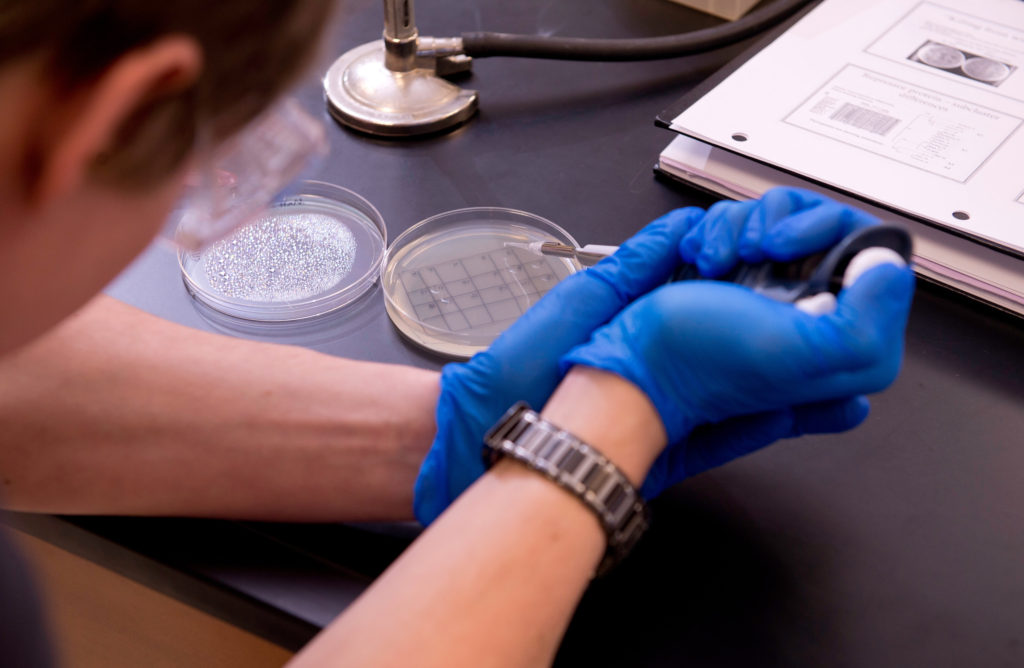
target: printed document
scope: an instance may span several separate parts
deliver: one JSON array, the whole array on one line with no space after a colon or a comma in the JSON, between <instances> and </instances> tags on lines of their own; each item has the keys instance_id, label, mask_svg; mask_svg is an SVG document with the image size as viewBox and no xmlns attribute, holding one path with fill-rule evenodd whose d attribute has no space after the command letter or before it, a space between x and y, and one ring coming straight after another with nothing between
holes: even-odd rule
<instances>
[{"instance_id":1,"label":"printed document","mask_svg":"<svg viewBox=\"0 0 1024 668\"><path fill-rule=\"evenodd\" d=\"M925 1L919 0L826 0L672 121L673 130L896 210L1024 254L1024 3L1020 0Z\"/></svg>"}]
</instances>

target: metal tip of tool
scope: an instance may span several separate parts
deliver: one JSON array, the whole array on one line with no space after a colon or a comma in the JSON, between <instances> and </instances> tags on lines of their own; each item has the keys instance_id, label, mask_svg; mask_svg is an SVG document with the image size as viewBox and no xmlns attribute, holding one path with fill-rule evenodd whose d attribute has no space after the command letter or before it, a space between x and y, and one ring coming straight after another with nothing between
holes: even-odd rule
<instances>
[{"instance_id":1,"label":"metal tip of tool","mask_svg":"<svg viewBox=\"0 0 1024 668\"><path fill-rule=\"evenodd\" d=\"M543 253L543 242L504 242L504 247L518 248L539 254Z\"/></svg>"}]
</instances>

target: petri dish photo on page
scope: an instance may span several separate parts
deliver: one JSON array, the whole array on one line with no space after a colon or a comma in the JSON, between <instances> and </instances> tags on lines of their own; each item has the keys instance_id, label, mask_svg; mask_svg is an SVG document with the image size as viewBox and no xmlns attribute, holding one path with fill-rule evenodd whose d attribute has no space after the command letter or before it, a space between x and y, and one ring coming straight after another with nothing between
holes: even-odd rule
<instances>
[{"instance_id":1,"label":"petri dish photo on page","mask_svg":"<svg viewBox=\"0 0 1024 668\"><path fill-rule=\"evenodd\" d=\"M399 332L414 343L433 352L455 359L466 359L485 348L503 331L561 280L582 268L575 259L543 255L529 245L551 241L576 246L576 241L564 230L548 220L529 213L506 208L478 207L446 212L421 221L396 238L386 254L381 280L388 315Z\"/></svg>"},{"instance_id":2,"label":"petri dish photo on page","mask_svg":"<svg viewBox=\"0 0 1024 668\"><path fill-rule=\"evenodd\" d=\"M1008 76L1011 70L1009 66L1001 62L987 58L981 57L970 57L962 66L962 71L970 77L983 82L992 84L996 84L1000 82Z\"/></svg>"},{"instance_id":3,"label":"petri dish photo on page","mask_svg":"<svg viewBox=\"0 0 1024 668\"><path fill-rule=\"evenodd\" d=\"M386 247L386 228L381 215L368 201L352 191L324 182L308 181L300 184L291 195L275 203L253 221L224 238L199 251L179 251L178 258L185 285L195 299L215 311L239 319L261 322L295 321L324 315L354 302L376 283Z\"/></svg>"},{"instance_id":4,"label":"petri dish photo on page","mask_svg":"<svg viewBox=\"0 0 1024 668\"><path fill-rule=\"evenodd\" d=\"M915 55L918 60L932 67L943 69L952 69L961 67L965 60L965 55L960 50L950 46L933 42L928 42L919 49Z\"/></svg>"}]
</instances>

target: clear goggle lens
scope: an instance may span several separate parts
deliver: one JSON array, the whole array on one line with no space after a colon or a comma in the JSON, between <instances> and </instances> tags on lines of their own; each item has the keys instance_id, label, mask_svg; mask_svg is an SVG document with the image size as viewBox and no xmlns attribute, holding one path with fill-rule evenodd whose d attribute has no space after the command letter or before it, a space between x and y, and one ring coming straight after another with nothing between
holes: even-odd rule
<instances>
[{"instance_id":1,"label":"clear goggle lens","mask_svg":"<svg viewBox=\"0 0 1024 668\"><path fill-rule=\"evenodd\" d=\"M320 158L327 154L328 144L324 125L304 111L296 100L289 98L270 108L244 129L221 146L187 177L185 194L176 212L171 234L176 245L188 251L198 250L224 237L257 217Z\"/></svg>"}]
</instances>

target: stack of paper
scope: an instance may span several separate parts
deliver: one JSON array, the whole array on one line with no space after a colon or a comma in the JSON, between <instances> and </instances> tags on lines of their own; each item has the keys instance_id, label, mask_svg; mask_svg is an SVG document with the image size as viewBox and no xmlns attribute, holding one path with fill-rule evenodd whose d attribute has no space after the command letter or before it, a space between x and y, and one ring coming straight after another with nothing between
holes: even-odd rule
<instances>
[{"instance_id":1,"label":"stack of paper","mask_svg":"<svg viewBox=\"0 0 1024 668\"><path fill-rule=\"evenodd\" d=\"M658 166L665 173L727 197L756 197L774 185L810 186L869 209L881 217L904 222L915 236L918 273L1015 312L1024 314L1024 110L1024 3L1017 0L976 0L968 5L914 0L826 0L698 98L684 101L660 121L680 134L662 154Z\"/></svg>"}]
</instances>

